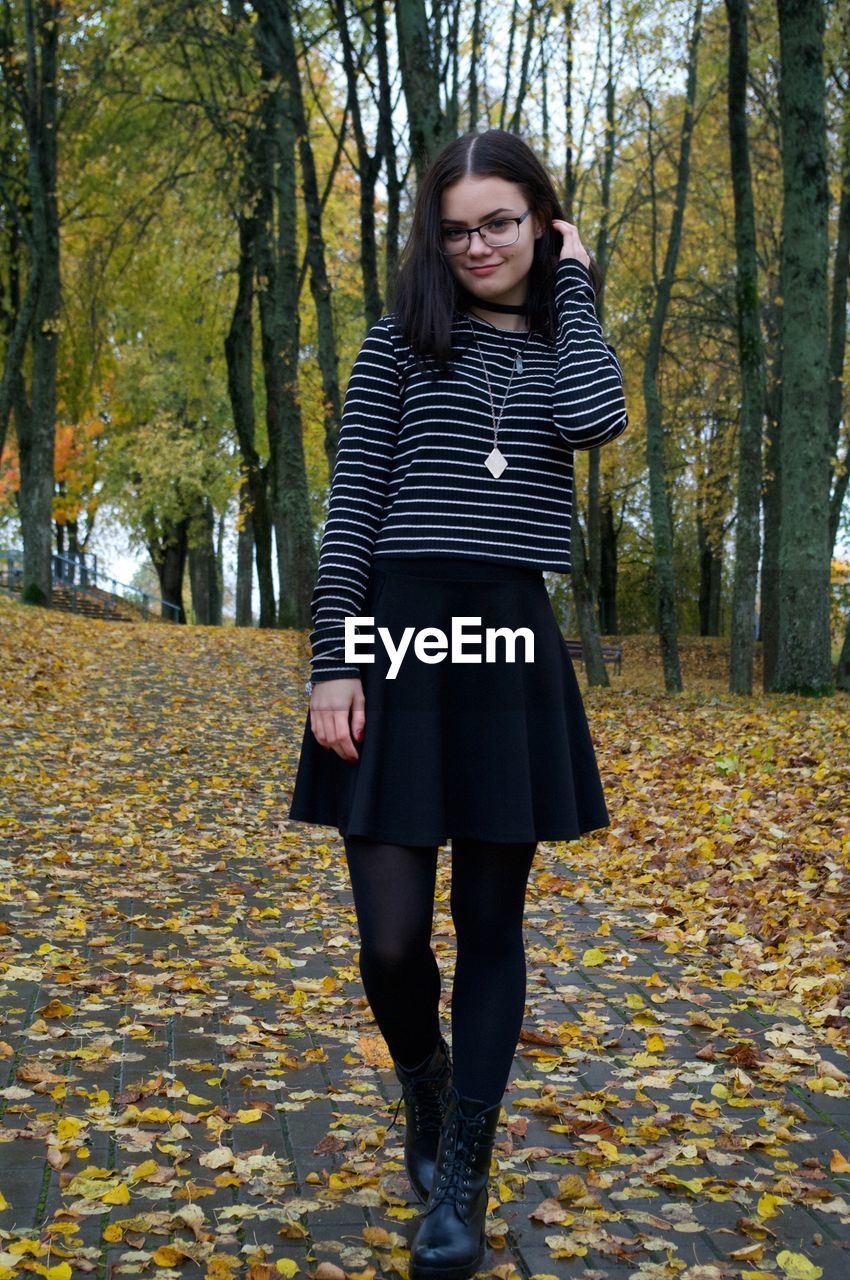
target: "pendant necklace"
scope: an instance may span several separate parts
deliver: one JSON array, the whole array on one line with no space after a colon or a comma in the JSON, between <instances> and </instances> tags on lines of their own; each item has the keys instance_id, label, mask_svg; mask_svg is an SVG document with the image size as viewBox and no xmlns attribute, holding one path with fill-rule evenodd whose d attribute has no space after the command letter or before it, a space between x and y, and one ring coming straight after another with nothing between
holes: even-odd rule
<instances>
[{"instance_id":1,"label":"pendant necklace","mask_svg":"<svg viewBox=\"0 0 850 1280\"><path fill-rule=\"evenodd\" d=\"M532 330L529 330L521 347L516 353L504 398L497 419L492 388L487 368L474 327L467 314L467 321L471 330L477 351L483 367L488 388L493 426L493 448L483 463L494 477L498 479L509 464L499 449L497 441L498 429L515 372L522 374L523 370L522 354L530 338Z\"/></svg>"}]
</instances>

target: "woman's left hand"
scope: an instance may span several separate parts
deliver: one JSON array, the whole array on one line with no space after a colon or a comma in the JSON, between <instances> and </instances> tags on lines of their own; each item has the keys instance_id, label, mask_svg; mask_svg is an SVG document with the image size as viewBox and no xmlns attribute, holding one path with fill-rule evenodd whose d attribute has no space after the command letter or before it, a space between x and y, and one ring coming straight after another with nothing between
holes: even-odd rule
<instances>
[{"instance_id":1,"label":"woman's left hand","mask_svg":"<svg viewBox=\"0 0 850 1280\"><path fill-rule=\"evenodd\" d=\"M563 246L558 259L575 258L582 262L585 266L589 266L590 259L588 254L581 242L577 227L573 224L557 218L551 222L555 229L561 232L563 239Z\"/></svg>"}]
</instances>

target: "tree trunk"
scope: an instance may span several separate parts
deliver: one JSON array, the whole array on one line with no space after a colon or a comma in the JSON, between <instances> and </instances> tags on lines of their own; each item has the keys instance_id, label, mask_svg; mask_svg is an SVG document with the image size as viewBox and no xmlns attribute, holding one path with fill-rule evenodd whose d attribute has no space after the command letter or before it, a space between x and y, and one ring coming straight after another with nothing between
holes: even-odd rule
<instances>
[{"instance_id":1,"label":"tree trunk","mask_svg":"<svg viewBox=\"0 0 850 1280\"><path fill-rule=\"evenodd\" d=\"M830 429L833 454L837 453L844 401L843 370L846 342L846 313L848 290L848 261L850 257L850 94L845 93L843 100L842 127L841 176L831 311L829 358L830 368ZM850 444L847 445L841 467L835 475L830 505L829 537L830 555L834 552L840 517L850 478ZM850 692L850 617L848 617L842 649L835 671L836 688ZM848 40L844 39L844 84L850 72L850 58L848 54ZM845 34L850 23L845 12Z\"/></svg>"},{"instance_id":2,"label":"tree trunk","mask_svg":"<svg viewBox=\"0 0 850 1280\"><path fill-rule=\"evenodd\" d=\"M306 254L310 269L310 283L317 323L318 361L322 380L324 429L325 439L333 442L332 458L335 462L335 448L341 416L341 404L330 284L327 273L322 225L322 212L308 122L305 112L290 5L283 0L278 0L280 21L277 26L280 67L288 87L283 102L298 142L307 237ZM372 236L374 244L374 222L372 218ZM366 182L370 181L367 167Z\"/></svg>"},{"instance_id":3,"label":"tree trunk","mask_svg":"<svg viewBox=\"0 0 850 1280\"><path fill-rule=\"evenodd\" d=\"M468 130L473 131L478 128L479 112L479 89L480 67L482 63L481 49L482 43L482 0L474 0L471 27L471 42L469 57L468 120Z\"/></svg>"},{"instance_id":4,"label":"tree trunk","mask_svg":"<svg viewBox=\"0 0 850 1280\"><path fill-rule=\"evenodd\" d=\"M359 240L361 275L363 286L364 308L367 330L380 318L384 306L379 281L377 235L375 217L375 192L382 161L382 136L380 129L375 154L370 154L363 124L358 91L358 74L350 37L344 0L334 0L334 9L341 46L354 134L358 157ZM334 434L333 458L328 454L331 475L335 458L336 432Z\"/></svg>"},{"instance_id":5,"label":"tree trunk","mask_svg":"<svg viewBox=\"0 0 850 1280\"><path fill-rule=\"evenodd\" d=\"M755 608L760 548L759 522L762 475L762 425L765 409L764 365L761 332L757 248L746 111L748 72L748 0L725 0L729 26L728 97L730 160L735 211L737 332L741 385L741 406L738 455L737 500L729 678L729 692L752 693L755 634Z\"/></svg>"},{"instance_id":6,"label":"tree trunk","mask_svg":"<svg viewBox=\"0 0 850 1280\"><path fill-rule=\"evenodd\" d=\"M206 626L221 625L221 594L219 582L219 569L214 540L215 516L209 497L203 497L199 510L189 522L188 559L193 608L196 624Z\"/></svg>"},{"instance_id":7,"label":"tree trunk","mask_svg":"<svg viewBox=\"0 0 850 1280\"><path fill-rule=\"evenodd\" d=\"M26 132L28 152L28 195L30 206L30 230L33 265L40 279L31 328L31 412L15 418L20 466L19 508L22 526L23 552L22 599L32 603L51 604L52 509L54 481L57 353L61 302L59 220L57 194L58 50L61 5L58 0L43 0L34 13L33 0L24 0L27 57Z\"/></svg>"},{"instance_id":8,"label":"tree trunk","mask_svg":"<svg viewBox=\"0 0 850 1280\"><path fill-rule=\"evenodd\" d=\"M600 189L600 219L596 243L595 256L602 275L603 287L596 301L597 316L603 329L605 324L605 304L604 283L607 276L609 227L611 211L611 197L616 141L616 88L614 75L613 24L611 0L605 0L603 11L606 45L605 142ZM594 448L588 451L588 497L587 512L588 572L593 597L600 602L602 597L602 531L601 448ZM616 552L616 542L610 550Z\"/></svg>"},{"instance_id":9,"label":"tree trunk","mask_svg":"<svg viewBox=\"0 0 850 1280\"><path fill-rule=\"evenodd\" d=\"M256 548L260 608L259 627L275 626L276 609L272 565L272 532L267 491L267 469L262 467L255 445L255 416L253 386L253 279L257 233L257 216L253 213L239 216L239 249L237 294L229 331L224 341L230 402L242 459L242 472L249 496L245 509L252 523L252 541ZM250 147L243 196L249 200L257 177L256 141Z\"/></svg>"},{"instance_id":10,"label":"tree trunk","mask_svg":"<svg viewBox=\"0 0 850 1280\"><path fill-rule=\"evenodd\" d=\"M773 674L776 669L777 645L780 632L780 569L780 527L782 523L782 422L780 408L782 393L782 348L780 340L781 307L772 302L766 309L768 337L767 446L764 456L764 479L762 499L762 516L764 524L764 546L762 554L762 607L759 620L759 635L762 640L762 691L767 693L773 685ZM772 297L780 291L774 281L769 291Z\"/></svg>"},{"instance_id":11,"label":"tree trunk","mask_svg":"<svg viewBox=\"0 0 850 1280\"><path fill-rule=\"evenodd\" d=\"M846 348L848 285L848 268L850 264L850 93L845 92L843 98L841 128L841 183L838 204L837 230L830 312L831 317L829 347L830 385L829 408L831 455L837 455L841 426L844 416L844 393L843 370ZM847 443L841 465L833 476L833 487L830 502L829 537L830 555L834 552L840 518L850 479L850 442ZM844 37L843 78L846 86L850 74L850 12L845 6L843 27Z\"/></svg>"},{"instance_id":12,"label":"tree trunk","mask_svg":"<svg viewBox=\"0 0 850 1280\"><path fill-rule=\"evenodd\" d=\"M586 546L577 509L572 524L572 563L571 580L586 676L590 686L610 687L610 682L603 658L597 620L596 602L589 579Z\"/></svg>"},{"instance_id":13,"label":"tree trunk","mask_svg":"<svg viewBox=\"0 0 850 1280\"><path fill-rule=\"evenodd\" d=\"M718 636L720 632L720 603L722 579L722 548L715 547L710 533L702 516L697 514L697 529L700 576L699 601L700 636Z\"/></svg>"},{"instance_id":14,"label":"tree trunk","mask_svg":"<svg viewBox=\"0 0 850 1280\"><path fill-rule=\"evenodd\" d=\"M836 688L850 693L850 617L848 617L841 653L836 667L835 680Z\"/></svg>"},{"instance_id":15,"label":"tree trunk","mask_svg":"<svg viewBox=\"0 0 850 1280\"><path fill-rule=\"evenodd\" d=\"M602 496L601 513L600 566L599 624L601 635L619 635L620 631L617 610L617 532L615 528L610 496L606 493Z\"/></svg>"},{"instance_id":16,"label":"tree trunk","mask_svg":"<svg viewBox=\"0 0 850 1280\"><path fill-rule=\"evenodd\" d=\"M824 12L822 0L778 0L780 39L780 109L782 122L783 200L781 275L783 375L782 390L782 449L783 503L779 551L779 636L773 691L822 694L833 689L829 618L830 548L828 544L830 480L829 386L827 312L828 196L823 51Z\"/></svg>"},{"instance_id":17,"label":"tree trunk","mask_svg":"<svg viewBox=\"0 0 850 1280\"><path fill-rule=\"evenodd\" d=\"M259 293L268 436L270 451L269 467L279 584L277 626L303 629L310 625L310 603L318 564L311 519L298 391L299 320L297 227L299 206L296 169L296 130L286 56L282 48L289 7L281 0L264 0L257 4L257 44L265 90L263 112L265 144L261 180L265 186L258 225L258 266L267 286Z\"/></svg>"},{"instance_id":18,"label":"tree trunk","mask_svg":"<svg viewBox=\"0 0 850 1280\"><path fill-rule=\"evenodd\" d=\"M161 599L166 602L178 607L177 621L182 624L187 623L183 602L183 583L187 556L189 516L171 525L160 538L148 537L148 549L158 577ZM173 611L163 607L160 614L164 619L173 620Z\"/></svg>"},{"instance_id":19,"label":"tree trunk","mask_svg":"<svg viewBox=\"0 0 850 1280\"><path fill-rule=\"evenodd\" d=\"M395 7L398 61L406 104L410 150L419 186L429 164L450 137L440 100L440 78L438 60L432 48L432 28L425 0L397 0Z\"/></svg>"},{"instance_id":20,"label":"tree trunk","mask_svg":"<svg viewBox=\"0 0 850 1280\"><path fill-rule=\"evenodd\" d=\"M376 54L378 69L378 98L377 149L385 164L386 210L386 221L384 295L388 293L389 284L395 277L400 251L401 201L403 183L398 172L393 119L395 94L393 81L391 77L384 6L378 3L373 9L375 20Z\"/></svg>"},{"instance_id":21,"label":"tree trunk","mask_svg":"<svg viewBox=\"0 0 850 1280\"><path fill-rule=\"evenodd\" d=\"M237 540L237 569L235 607L235 625L239 627L249 627L253 625L252 604L254 543L250 503L250 487L244 476L239 491L239 511Z\"/></svg>"},{"instance_id":22,"label":"tree trunk","mask_svg":"<svg viewBox=\"0 0 850 1280\"><path fill-rule=\"evenodd\" d=\"M689 44L685 106L681 133L674 203L666 254L650 328L643 382L645 408L651 518L654 538L656 591L656 622L660 643L666 691L681 692L682 683L677 640L676 589L673 556L673 532L664 453L664 438L658 380L662 338L679 251L689 177L689 161L697 77L697 56L701 32L702 0L696 0Z\"/></svg>"}]
</instances>

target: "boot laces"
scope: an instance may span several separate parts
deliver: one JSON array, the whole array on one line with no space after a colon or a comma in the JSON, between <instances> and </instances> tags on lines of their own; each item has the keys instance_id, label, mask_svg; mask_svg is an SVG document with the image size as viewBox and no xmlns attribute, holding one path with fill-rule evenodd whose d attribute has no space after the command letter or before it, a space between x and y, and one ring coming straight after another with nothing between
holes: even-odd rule
<instances>
[{"instance_id":1,"label":"boot laces","mask_svg":"<svg viewBox=\"0 0 850 1280\"><path fill-rule=\"evenodd\" d=\"M455 1112L444 1136L440 1163L436 1171L431 1197L427 1207L428 1211L452 1196L456 1203L467 1198L473 1164L484 1129L479 1116L463 1117L463 1124L459 1120L459 1113Z\"/></svg>"},{"instance_id":2,"label":"boot laces","mask_svg":"<svg viewBox=\"0 0 850 1280\"><path fill-rule=\"evenodd\" d=\"M415 1125L421 1130L441 1127L445 1107L444 1102L444 1094L450 1071L449 1065L446 1061L439 1072L431 1076L417 1079L405 1080L402 1085L402 1091L397 1100L393 1118L386 1132L395 1126L401 1104L404 1100L413 1108Z\"/></svg>"}]
</instances>

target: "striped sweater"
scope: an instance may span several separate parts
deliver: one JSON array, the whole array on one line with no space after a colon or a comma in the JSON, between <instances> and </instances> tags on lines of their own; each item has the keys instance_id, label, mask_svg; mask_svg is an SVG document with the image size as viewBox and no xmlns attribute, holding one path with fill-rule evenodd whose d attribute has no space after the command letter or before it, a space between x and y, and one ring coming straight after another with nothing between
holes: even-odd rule
<instances>
[{"instance_id":1,"label":"striped sweater","mask_svg":"<svg viewBox=\"0 0 850 1280\"><path fill-rule=\"evenodd\" d=\"M447 554L515 563L569 573L574 450L602 445L618 437L628 425L622 370L613 348L602 337L589 270L576 258L561 259L555 276L556 342L551 347L539 332L532 333L522 351L523 372L515 371L498 430L498 447L509 465L496 479L483 464L493 448L493 429L486 375L472 337L472 325L488 370L498 416L518 350L524 345L527 333L507 330L458 311L452 323L452 344L463 351L450 372L435 378L417 363L391 312L371 326L353 365L346 392L336 460L311 607L313 629L310 634L313 681L360 676L360 669L344 662L344 618L362 615L372 560L387 555Z\"/></svg>"}]
</instances>

